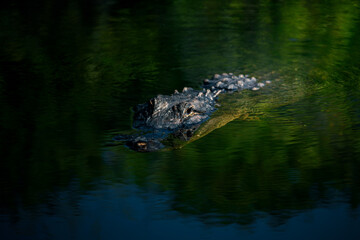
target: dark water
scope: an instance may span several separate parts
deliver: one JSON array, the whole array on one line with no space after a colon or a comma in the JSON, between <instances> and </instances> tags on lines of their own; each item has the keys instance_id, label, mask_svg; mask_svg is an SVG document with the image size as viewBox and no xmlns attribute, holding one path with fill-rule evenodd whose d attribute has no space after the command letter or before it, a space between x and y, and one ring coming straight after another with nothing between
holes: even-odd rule
<instances>
[{"instance_id":1,"label":"dark water","mask_svg":"<svg viewBox=\"0 0 360 240\"><path fill-rule=\"evenodd\" d=\"M0 239L360 239L360 5L358 1L249 1L158 0L154 1L39 1L13 2L0 5L0 18ZM269 75L276 83L295 87L288 91L283 90L268 97L288 96L283 104L273 105L267 101L252 106L248 118L235 119L177 150L149 153L136 153L122 146L109 147L105 144L114 132L131 131L131 108L158 94L169 94L186 86L197 88L203 79L221 72L247 73L257 77ZM223 103L224 108L241 109L229 99Z\"/></svg>"}]
</instances>

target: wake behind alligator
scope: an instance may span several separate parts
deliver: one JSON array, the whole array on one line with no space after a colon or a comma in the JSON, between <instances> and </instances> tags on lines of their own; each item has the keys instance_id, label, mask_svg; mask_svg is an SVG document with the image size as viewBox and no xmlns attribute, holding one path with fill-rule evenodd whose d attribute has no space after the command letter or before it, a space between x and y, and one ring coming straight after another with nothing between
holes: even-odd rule
<instances>
[{"instance_id":1,"label":"wake behind alligator","mask_svg":"<svg viewBox=\"0 0 360 240\"><path fill-rule=\"evenodd\" d=\"M257 91L271 83L270 79L259 83L255 77L251 77L242 74L238 75L231 73L225 73L221 74L216 74L210 79L204 79L203 90L197 90L187 87L184 88L181 93L176 90L173 95L159 95L145 103L139 105L134 108L133 127L139 131L130 135L125 135L121 134L114 137L114 140L125 144L133 150L141 152L148 152L177 147L182 146L184 142L191 142L189 141L197 137L193 135L204 123L208 121L218 106L218 100L219 96L225 93L231 93L244 90ZM220 121L216 121L218 125ZM237 116L235 114L232 118Z\"/></svg>"}]
</instances>

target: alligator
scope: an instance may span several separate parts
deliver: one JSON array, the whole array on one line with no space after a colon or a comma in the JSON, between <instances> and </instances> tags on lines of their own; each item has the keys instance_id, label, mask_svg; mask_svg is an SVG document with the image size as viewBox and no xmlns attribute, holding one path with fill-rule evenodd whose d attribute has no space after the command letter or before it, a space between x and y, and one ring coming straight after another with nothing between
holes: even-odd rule
<instances>
[{"instance_id":1,"label":"alligator","mask_svg":"<svg viewBox=\"0 0 360 240\"><path fill-rule=\"evenodd\" d=\"M244 90L249 90L254 93L272 82L268 80L260 82L255 77L251 77L242 74L238 75L231 73L224 73L222 74L215 74L212 78L203 80L202 90L197 90L185 86L181 93L176 90L172 95L159 95L142 104L137 105L134 109L133 122L133 128L138 132L128 135L120 134L112 138L116 141L123 143L130 148L139 152L148 152L157 151L163 149L180 147L185 142L189 142L193 139L197 139L200 134L194 135L202 125L202 130L206 132L204 125L214 124L214 121L208 121L219 106L218 99L222 94L240 92ZM238 116L238 114L231 113L230 121ZM243 107L247 103L242 103Z\"/></svg>"}]
</instances>

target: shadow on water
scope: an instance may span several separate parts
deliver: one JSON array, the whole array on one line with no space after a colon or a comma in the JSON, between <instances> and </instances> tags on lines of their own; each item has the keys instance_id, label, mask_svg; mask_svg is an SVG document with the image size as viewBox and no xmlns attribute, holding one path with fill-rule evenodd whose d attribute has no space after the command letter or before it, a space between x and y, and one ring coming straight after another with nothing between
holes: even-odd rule
<instances>
[{"instance_id":1,"label":"shadow on water","mask_svg":"<svg viewBox=\"0 0 360 240\"><path fill-rule=\"evenodd\" d=\"M281 225L302 212L339 204L356 213L360 199L360 110L359 105L360 47L359 4L355 1L224 1L156 1L151 3L144 1L45 1L15 2L3 4L0 10L0 145L1 158L0 203L2 223L10 222L21 231L25 213L38 217L62 216L58 202L65 197L68 215L76 215L78 209L83 209L83 201L104 190L104 185L121 192L133 183L139 191L139 196L166 195L167 200L159 204L184 216L196 217L198 221L208 224L232 225L250 225L266 215L271 226ZM203 79L220 72L248 73L260 77L270 73L284 89L255 101L250 93L243 103L233 95L221 99L222 107L212 116L225 124L204 125L201 137L177 150L149 153L136 153L122 146L102 147L108 132L131 130L131 107L159 94L168 94L185 86L199 88ZM274 99L287 99L278 105L272 104ZM167 211L159 213L159 218L166 219ZM115 204L119 201L117 196L108 201ZM122 221L126 221L127 216L120 214Z\"/></svg>"}]
</instances>

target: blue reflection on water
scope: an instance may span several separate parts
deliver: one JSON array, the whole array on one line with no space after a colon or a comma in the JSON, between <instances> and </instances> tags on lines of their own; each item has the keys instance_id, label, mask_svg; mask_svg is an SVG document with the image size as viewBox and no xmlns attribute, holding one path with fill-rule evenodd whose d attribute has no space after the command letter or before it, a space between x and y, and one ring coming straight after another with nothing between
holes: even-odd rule
<instances>
[{"instance_id":1,"label":"blue reflection on water","mask_svg":"<svg viewBox=\"0 0 360 240\"><path fill-rule=\"evenodd\" d=\"M120 186L112 185L102 185L99 189L82 196L74 206L69 200L69 193L61 193L57 195L56 205L49 214L48 205L34 211L30 209L21 209L18 214L16 222L7 221L8 217L2 217L1 226L2 230L1 239L120 239L215 239L323 239L356 239L360 234L359 223L360 225L359 211L350 211L346 205L341 203L329 205L323 208L319 208L300 213L279 226L271 226L271 216L261 213L262 217L258 218L255 223L245 226L234 224L229 225L205 224L196 217L180 215L166 206L169 196L141 192L135 185Z\"/></svg>"}]
</instances>

